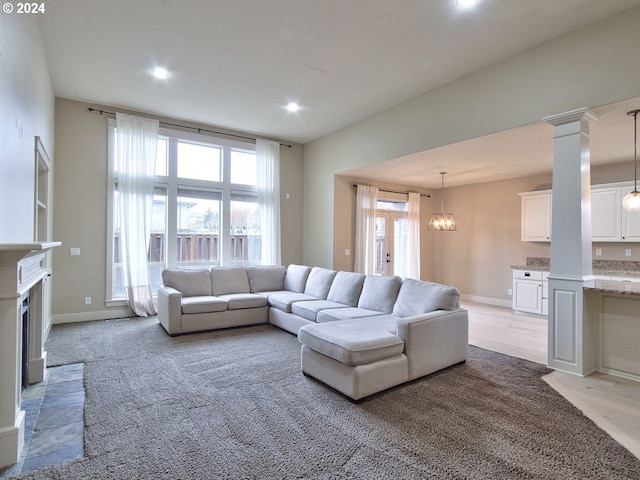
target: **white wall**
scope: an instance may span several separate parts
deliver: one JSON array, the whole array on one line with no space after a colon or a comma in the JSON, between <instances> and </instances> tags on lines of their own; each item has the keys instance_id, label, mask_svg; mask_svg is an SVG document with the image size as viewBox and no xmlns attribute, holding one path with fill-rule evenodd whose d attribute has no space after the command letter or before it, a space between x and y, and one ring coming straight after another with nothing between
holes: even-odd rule
<instances>
[{"instance_id":1,"label":"white wall","mask_svg":"<svg viewBox=\"0 0 640 480\"><path fill-rule=\"evenodd\" d=\"M52 160L54 147L54 96L36 16L0 14L0 243L15 243L30 242L34 240L34 177L35 171L34 148L34 136L40 136Z\"/></svg>"},{"instance_id":2,"label":"white wall","mask_svg":"<svg viewBox=\"0 0 640 480\"><path fill-rule=\"evenodd\" d=\"M640 95L640 49L629 47L640 44L640 32L636 27L640 20L640 6L618 14L586 28L536 47L357 123L311 143L305 146L304 185L304 263L329 267L333 265L334 231L351 222L349 209L334 209L334 174L412 153L540 121L543 117L585 106L597 107Z\"/></svg>"}]
</instances>

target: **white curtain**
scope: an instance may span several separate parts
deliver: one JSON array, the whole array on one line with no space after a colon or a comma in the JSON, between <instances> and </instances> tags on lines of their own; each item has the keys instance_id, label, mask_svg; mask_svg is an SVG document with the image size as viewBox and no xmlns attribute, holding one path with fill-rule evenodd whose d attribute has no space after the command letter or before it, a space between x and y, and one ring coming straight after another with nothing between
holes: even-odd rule
<instances>
[{"instance_id":1,"label":"white curtain","mask_svg":"<svg viewBox=\"0 0 640 480\"><path fill-rule=\"evenodd\" d=\"M129 307L138 316L144 317L157 314L153 300L147 263L154 185L154 177L159 121L118 113L116 114L117 142L116 150L118 170L118 191L120 195L120 209L121 229L120 248Z\"/></svg>"},{"instance_id":2,"label":"white curtain","mask_svg":"<svg viewBox=\"0 0 640 480\"><path fill-rule=\"evenodd\" d=\"M408 195L408 250L403 257L407 260L406 276L415 279L420 280L420 193L410 192Z\"/></svg>"},{"instance_id":3,"label":"white curtain","mask_svg":"<svg viewBox=\"0 0 640 480\"><path fill-rule=\"evenodd\" d=\"M261 265L281 265L280 211L279 173L280 155L280 146L278 142L261 139L256 139L257 167L257 184L261 237Z\"/></svg>"},{"instance_id":4,"label":"white curtain","mask_svg":"<svg viewBox=\"0 0 640 480\"><path fill-rule=\"evenodd\" d=\"M356 208L356 234L355 257L355 271L366 274L375 274L375 253L376 241L375 234L378 188L365 185L357 185Z\"/></svg>"}]
</instances>

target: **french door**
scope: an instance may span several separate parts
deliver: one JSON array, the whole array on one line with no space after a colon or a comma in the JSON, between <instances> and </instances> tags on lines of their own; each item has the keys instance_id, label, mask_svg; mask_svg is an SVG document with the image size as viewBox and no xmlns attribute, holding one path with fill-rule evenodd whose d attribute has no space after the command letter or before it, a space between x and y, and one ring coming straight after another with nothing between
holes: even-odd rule
<instances>
[{"instance_id":1,"label":"french door","mask_svg":"<svg viewBox=\"0 0 640 480\"><path fill-rule=\"evenodd\" d=\"M375 253L376 257L375 266L375 275L397 275L402 277L406 277L410 252L408 252L409 228L407 216L406 212L378 210L376 217L376 236L375 240L376 244Z\"/></svg>"}]
</instances>

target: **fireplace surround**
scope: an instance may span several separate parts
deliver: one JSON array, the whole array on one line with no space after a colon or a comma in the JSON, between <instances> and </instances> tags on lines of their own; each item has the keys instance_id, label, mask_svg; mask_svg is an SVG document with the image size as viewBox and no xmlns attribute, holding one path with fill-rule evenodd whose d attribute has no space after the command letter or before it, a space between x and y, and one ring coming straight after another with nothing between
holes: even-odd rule
<instances>
[{"instance_id":1,"label":"fireplace surround","mask_svg":"<svg viewBox=\"0 0 640 480\"><path fill-rule=\"evenodd\" d=\"M28 346L28 354L24 360L27 366L24 381L30 384L43 381L46 368L46 354L44 344L50 321L50 279L51 273L49 251L53 248L59 246L62 242L35 242L20 244L0 244L0 468L18 462L24 442L25 414L21 407L21 398L23 383L23 343ZM27 338L23 338L23 308L28 304L28 314L29 326Z\"/></svg>"}]
</instances>

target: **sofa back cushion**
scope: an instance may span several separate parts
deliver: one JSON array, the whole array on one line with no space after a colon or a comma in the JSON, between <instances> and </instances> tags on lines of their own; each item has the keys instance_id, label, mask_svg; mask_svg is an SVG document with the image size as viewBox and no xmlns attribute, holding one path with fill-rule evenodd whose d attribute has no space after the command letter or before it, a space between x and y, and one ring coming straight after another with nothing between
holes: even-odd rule
<instances>
[{"instance_id":1,"label":"sofa back cushion","mask_svg":"<svg viewBox=\"0 0 640 480\"><path fill-rule=\"evenodd\" d=\"M306 282L311 270L311 267L293 264L290 264L287 268L284 280L284 289L292 292L303 293L305 289Z\"/></svg>"},{"instance_id":2,"label":"sofa back cushion","mask_svg":"<svg viewBox=\"0 0 640 480\"><path fill-rule=\"evenodd\" d=\"M211 274L213 294L216 296L237 293L250 293L249 283L247 274L245 268L241 266L236 266L232 267L213 267L211 270Z\"/></svg>"},{"instance_id":3,"label":"sofa back cushion","mask_svg":"<svg viewBox=\"0 0 640 480\"><path fill-rule=\"evenodd\" d=\"M362 290L364 281L366 276L361 273L341 271L336 274L336 275L331 285L331 287L327 296L327 300L352 307L356 307Z\"/></svg>"},{"instance_id":4,"label":"sofa back cushion","mask_svg":"<svg viewBox=\"0 0 640 480\"><path fill-rule=\"evenodd\" d=\"M313 267L310 272L305 286L304 293L320 299L326 299L334 278L337 272L336 271L318 267Z\"/></svg>"},{"instance_id":5,"label":"sofa back cushion","mask_svg":"<svg viewBox=\"0 0 640 480\"><path fill-rule=\"evenodd\" d=\"M401 277L395 276L379 276L367 275L364 281L363 288L358 303L358 308L372 310L388 314L392 313L394 306L402 281Z\"/></svg>"},{"instance_id":6,"label":"sofa back cushion","mask_svg":"<svg viewBox=\"0 0 640 480\"><path fill-rule=\"evenodd\" d=\"M162 275L163 285L171 287L181 292L184 297L198 296L208 296L212 295L212 285L210 273L208 269L183 269L172 268L163 270Z\"/></svg>"},{"instance_id":7,"label":"sofa back cushion","mask_svg":"<svg viewBox=\"0 0 640 480\"><path fill-rule=\"evenodd\" d=\"M286 268L282 266L247 266L246 270L249 282L250 289L251 293L260 292L279 291L284 290L284 281L286 272Z\"/></svg>"},{"instance_id":8,"label":"sofa back cushion","mask_svg":"<svg viewBox=\"0 0 640 480\"><path fill-rule=\"evenodd\" d=\"M451 310L459 306L460 292L454 287L444 285L436 283L420 281L414 279L406 278L403 282L393 309L393 314L400 317L405 317L427 313L437 310Z\"/></svg>"}]
</instances>

